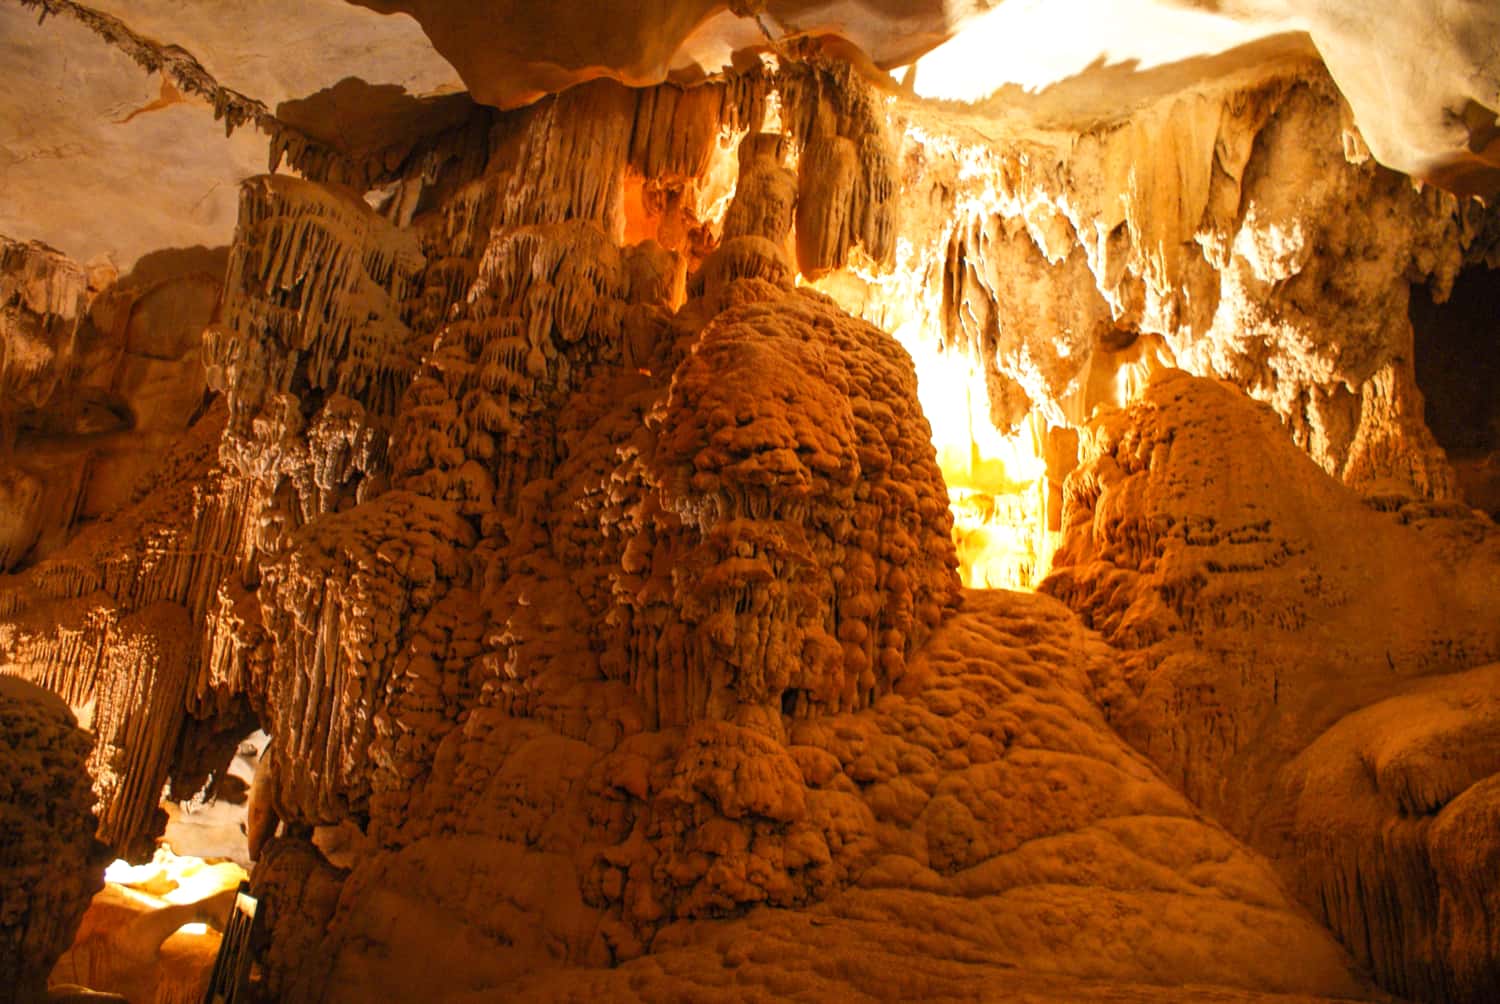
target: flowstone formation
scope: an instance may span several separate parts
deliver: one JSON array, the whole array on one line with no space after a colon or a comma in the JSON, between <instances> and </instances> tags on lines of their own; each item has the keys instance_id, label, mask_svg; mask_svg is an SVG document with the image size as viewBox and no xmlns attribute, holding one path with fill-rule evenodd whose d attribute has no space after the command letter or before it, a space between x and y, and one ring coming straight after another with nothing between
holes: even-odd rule
<instances>
[{"instance_id":1,"label":"flowstone formation","mask_svg":"<svg viewBox=\"0 0 1500 1004\"><path fill-rule=\"evenodd\" d=\"M1092 680L1093 694L1114 727L1196 803L1285 866L1305 900L1390 987L1420 999L1485 1000L1496 988L1490 872L1498 833L1485 822L1495 812L1494 661L1500 654L1500 532L1487 517L1460 505L1429 502L1396 484L1359 496L1331 481L1291 444L1271 413L1222 384L1169 371L1155 379L1137 404L1094 420L1083 438L1083 461L1067 482L1064 541L1042 590L1065 601L1119 653L1106 674Z\"/></svg>"},{"instance_id":2,"label":"flowstone formation","mask_svg":"<svg viewBox=\"0 0 1500 1004\"><path fill-rule=\"evenodd\" d=\"M966 6L840 32L866 5L662 3L660 38L599 37L600 58L558 36L559 63L505 60L432 3L373 4L413 10L481 98L393 92L352 78L272 108L216 79L192 55L79 3L32 0L162 73L164 111L173 80L229 122L266 129L271 173L243 181L230 245L84 265L40 243L0 242L0 492L0 670L54 690L95 736L86 761L99 841L137 863L193 806L244 799L242 847L264 928L256 954L256 993L274 1001L703 999L1384 1000L1481 1001L1500 993L1495 892L1500 533L1461 501L1450 463L1424 423L1407 296L1420 283L1440 302L1463 272L1496 263L1495 211L1375 164L1352 109L1301 37L1275 38L1155 73L1100 68L1045 93L940 105L872 70L937 41ZM191 966L162 969L174 923L212 919L232 876L227 865L212 893L135 912L102 895L55 981L110 981L134 994L195 993L214 936L186 933ZM411 29L319 5L320 21L409 42ZM561 3L515 27L577 26L580 11ZM77 922L60 905L43 925L59 941ZM1382 150L1423 129L1383 129ZM171 22L144 2L139 25Z\"/></svg>"},{"instance_id":3,"label":"flowstone formation","mask_svg":"<svg viewBox=\"0 0 1500 1004\"><path fill-rule=\"evenodd\" d=\"M515 173L503 167L455 195L457 225L427 232L428 285L472 273L472 289L438 330L393 419L388 471L361 472L360 485L389 481L390 490L320 519L289 505L282 556L263 563L258 596L271 651L272 804L288 826L332 827L356 816L363 832L328 927L337 944L367 941L376 895L390 896L449 853L474 863L490 896L535 910L545 890L516 890L492 861L549 876L548 889L571 889L536 932L507 931L534 950L504 952L509 974L534 964L540 935L557 963L639 956L662 923L739 911L752 904L801 905L851 880L849 809L810 791L788 744L787 721L870 707L900 679L908 659L957 602L947 509L908 359L890 338L791 285L787 214L754 209L777 186L746 183L729 212L739 229L693 273L694 299L674 314L666 308L678 256L654 241L622 251L608 239L629 150L620 148L612 183L581 173L576 183L600 222L548 221L556 191L520 189L535 142L523 134ZM538 127L611 130L641 99L601 86L575 98L591 121L542 110ZM313 860L283 840L269 845L258 877L275 911L280 890ZM336 969L330 989L297 988L306 960L286 958L286 993L318 996L355 978ZM702 113L702 104L645 98L645 113ZM229 301L228 321L260 308Z\"/></svg>"},{"instance_id":4,"label":"flowstone formation","mask_svg":"<svg viewBox=\"0 0 1500 1004\"><path fill-rule=\"evenodd\" d=\"M425 993L477 1001L500 986L526 1000L774 997L797 999L977 999L1020 991L1040 1000L1090 999L1167 1000L1182 991L1150 986L1166 971L1180 984L1212 986L1228 1000L1376 997L1336 945L1288 901L1268 867L1201 815L1108 730L1083 694L1092 665L1107 652L1058 604L1036 596L975 593L927 642L890 693L865 710L790 719L784 740L723 723L629 735L609 754L534 721L480 708L440 749L432 775L405 815L402 846L375 854L344 878L300 842L278 841L267 864L268 889L295 899L328 941L303 940L300 951L331 954L331 963L303 963L301 992L321 1000L420 999Z\"/></svg>"}]
</instances>

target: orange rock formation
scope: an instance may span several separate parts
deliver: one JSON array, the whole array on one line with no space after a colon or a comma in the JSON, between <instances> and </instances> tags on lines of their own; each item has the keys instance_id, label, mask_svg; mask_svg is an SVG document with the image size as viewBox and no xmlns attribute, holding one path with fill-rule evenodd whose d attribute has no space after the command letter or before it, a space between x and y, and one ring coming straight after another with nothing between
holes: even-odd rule
<instances>
[{"instance_id":1,"label":"orange rock formation","mask_svg":"<svg viewBox=\"0 0 1500 1004\"><path fill-rule=\"evenodd\" d=\"M972 102L922 96L923 57L989 4L650 3L606 18L594 5L270 4L266 14L330 39L321 77L250 27L161 6L23 0L0 6L0 45L43 74L93 44L101 71L78 84L77 143L56 155L88 161L177 121L185 143L209 114L242 132L221 151L197 146L162 188L211 185L182 242L221 230L222 249L168 247L169 215L136 206L81 229L73 212L0 239L0 830L0 982L35 1000L103 876L93 839L139 863L169 827L250 868L262 920L252 991L271 1001L714 1000L1487 1001L1500 995L1500 540L1475 484L1500 432L1472 429L1458 477L1422 401L1464 375L1424 361L1441 301L1500 263L1496 210L1475 199L1494 165L1493 65L1470 39L1494 17L1458 1L1424 22L1443 61L1383 96L1351 52L1386 66L1370 24L1329 2L1210 5L1239 44L1157 68L1099 65L1033 94L1011 82ZM149 898L109 886L52 981L163 1001L199 993L213 933L172 934L225 908L228 877L198 897ZM120 74L122 54L161 76L152 105ZM42 192L28 154L0 164L21 193ZM54 50L14 14L61 14ZM244 145L259 144L272 173L244 176Z\"/></svg>"}]
</instances>

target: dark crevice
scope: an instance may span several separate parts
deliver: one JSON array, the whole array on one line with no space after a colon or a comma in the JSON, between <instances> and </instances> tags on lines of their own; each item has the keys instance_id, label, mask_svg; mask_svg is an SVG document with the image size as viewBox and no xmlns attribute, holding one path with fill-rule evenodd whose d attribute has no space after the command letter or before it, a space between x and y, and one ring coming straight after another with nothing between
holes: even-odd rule
<instances>
[{"instance_id":1,"label":"dark crevice","mask_svg":"<svg viewBox=\"0 0 1500 1004\"><path fill-rule=\"evenodd\" d=\"M1461 492L1469 504L1500 516L1500 350L1500 271L1474 266L1461 271L1446 302L1436 304L1427 285L1413 286L1409 311L1414 331L1414 358L1417 382L1425 398L1425 419L1435 438L1449 456L1457 474Z\"/></svg>"}]
</instances>

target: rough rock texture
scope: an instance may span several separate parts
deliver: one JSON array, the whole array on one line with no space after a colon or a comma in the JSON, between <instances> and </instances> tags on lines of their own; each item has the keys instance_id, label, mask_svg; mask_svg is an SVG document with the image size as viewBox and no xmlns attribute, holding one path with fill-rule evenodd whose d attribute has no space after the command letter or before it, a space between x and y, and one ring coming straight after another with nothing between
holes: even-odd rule
<instances>
[{"instance_id":1,"label":"rough rock texture","mask_svg":"<svg viewBox=\"0 0 1500 1004\"><path fill-rule=\"evenodd\" d=\"M1227 31L1239 41L1296 32L1308 36L1328 65L1382 163L1409 174L1436 178L1462 190L1493 193L1500 181L1496 102L1500 81L1490 42L1500 27L1500 14L1488 0L1453 0L1377 12L1349 0L1169 0L1132 4L1047 0L1006 23L1036 49L1067 49L1056 34L1078 32L1080 25L1103 24L1108 47L1087 70L1105 74L1104 62L1127 62L1150 43L1162 9L1190 8L1214 15L1171 22L1172 29L1194 36L1182 45L1187 53L1210 53ZM457 7L432 0L351 0L375 10L407 12L419 21L439 52L451 60L479 100L506 108L603 74L637 85L655 83L674 75L712 73L754 49L777 46L799 36L829 36L852 45L878 67L902 66L957 33L1009 15L1004 4L983 0L825 3L821 0L657 0L621 9L622 18L601 21L594 4L571 0L536 8L510 0L486 0ZM981 51L978 64L961 68L981 80L994 79ZM1066 71L1034 81L1037 87L1067 79ZM504 22L509 30L497 39L487 27Z\"/></svg>"},{"instance_id":2,"label":"rough rock texture","mask_svg":"<svg viewBox=\"0 0 1500 1004\"><path fill-rule=\"evenodd\" d=\"M526 999L580 999L587 994L651 1000L661 995L873 999L955 999L977 995L1001 974L1045 1000L1119 993L1122 999L1164 999L1160 988L1119 989L1119 984L1161 981L1336 996L1367 996L1336 948L1287 901L1267 868L1196 812L1108 731L1082 692L1091 666L1105 652L1060 606L1039 597L970 594L966 610L938 630L891 692L863 711L790 720L784 741L722 722L629 735L608 752L533 721L482 707L445 741L410 809L331 894L288 896L282 890L328 888L338 878L304 845L282 840L256 879L279 910L309 910L331 960L321 978L308 965L284 969L283 999L414 999L512 987ZM402 933L414 924L435 935L417 944ZM610 962L627 963L603 972L566 968ZM753 903L774 907L725 923Z\"/></svg>"},{"instance_id":3,"label":"rough rock texture","mask_svg":"<svg viewBox=\"0 0 1500 1004\"><path fill-rule=\"evenodd\" d=\"M1492 248L1492 217L1367 163L1330 83L1303 61L1247 70L1103 123L946 110L877 92L826 44L800 41L696 88L591 82L509 113L454 106L437 133L355 129L332 160L292 152L306 177L258 176L240 189L235 238L213 274L179 260L117 282L30 244L5 253L6 382L18 468L51 455L98 508L17 510L0 587L0 665L62 693L98 734L91 767L104 840L139 860L164 823L156 801L215 798L242 737L260 725L271 737L250 778L244 835L269 933L259 957L267 994L288 1001L493 997L984 997L1012 984L1032 999L1313 996L1379 998L1358 968L1430 997L1482 997L1495 966L1487 882L1488 676L1425 691L1432 674L1471 670L1497 658L1494 526L1454 504L1412 385L1404 284L1451 275ZM947 490L959 486L997 526L1013 520L1062 547L1049 598L960 592ZM919 381L938 344L947 363L978 362L978 390L936 385L965 409L961 447L974 484L946 485ZM100 386L139 450L97 481L102 439L61 422L69 402ZM262 114L165 45L104 28L112 44L200 82L231 121ZM998 425L1030 436L1029 481L987 453ZM1148 376L1173 362L1235 383ZM361 105L358 83L325 99ZM1328 473L1371 492L1365 507Z\"/></svg>"},{"instance_id":4,"label":"rough rock texture","mask_svg":"<svg viewBox=\"0 0 1500 1004\"><path fill-rule=\"evenodd\" d=\"M21 680L0 675L0 1000L25 1004L40 997L53 964L70 943L91 897L102 884L102 847L93 839L94 821L85 763L90 743L59 698Z\"/></svg>"},{"instance_id":5,"label":"rough rock texture","mask_svg":"<svg viewBox=\"0 0 1500 1004\"><path fill-rule=\"evenodd\" d=\"M1347 715L1303 751L1286 770L1285 784L1293 814L1291 832L1301 887L1316 890L1329 921L1353 945L1365 944L1373 967L1400 991L1417 998L1484 1001L1500 995L1494 918L1499 910L1493 880L1497 865L1497 820L1500 816L1500 759L1497 755L1497 696L1500 692L1500 666L1492 665L1403 687L1399 695Z\"/></svg>"},{"instance_id":6,"label":"rough rock texture","mask_svg":"<svg viewBox=\"0 0 1500 1004\"><path fill-rule=\"evenodd\" d=\"M4 240L0 245L0 338L4 347L0 405L0 446L11 456L22 425L42 425L40 415L77 367L76 357L88 354L78 346L78 324L87 302L88 279L82 267L40 244L25 244ZM71 511L73 498L48 498L50 484L54 492L62 478L45 479L22 464L8 463L3 474L3 491L6 502L4 524L0 529L0 570L13 568L32 551L47 528L48 514Z\"/></svg>"},{"instance_id":7,"label":"rough rock texture","mask_svg":"<svg viewBox=\"0 0 1500 1004\"><path fill-rule=\"evenodd\" d=\"M258 849L282 819L290 828L368 826L377 805L396 819L442 739L480 703L542 720L606 746L644 727L734 720L729 739L707 742L710 761L745 728L781 742L781 716L866 707L887 690L957 596L940 481L903 352L816 296L790 292L788 211L757 209L770 196L747 182L737 240L706 262L700 223L733 133L763 119L768 93L797 121L792 144L838 139L857 148L850 182L817 218L822 261L889 236L870 180L890 171L870 102L845 70L801 64L693 91L584 87L496 128L489 166L459 157L435 175L413 172L382 216L338 188L285 178L259 179L243 191L241 227L203 344L207 388L223 398L181 417L174 447L107 518L89 521L59 548L18 552L25 569L4 583L4 660L88 711L100 741L92 764L105 839L123 853L142 855L160 825L156 793L221 773L234 747L222 740L251 708L276 738L252 787L251 848ZM104 301L139 321L140 339L171 340L179 318L134 309L123 284L86 292L81 271L33 250L15 261L18 344L64 345L98 329ZM537 619L528 589L568 596L582 585L563 568L595 567L592 587ZM618 411L617 390L648 388L580 444L578 415ZM570 541L555 534L548 491L586 520ZM675 321L667 308L700 262L699 306ZM787 401L816 405L835 425L784 423ZM728 379L771 377L784 357L799 367L774 385L746 384L720 401ZM588 477L601 468L632 486L610 504ZM625 250L616 243L628 225L653 237ZM403 229L426 198L444 205ZM772 345L753 337L767 323L783 329ZM635 184L649 197L639 208L626 199ZM643 436L651 450L615 456ZM808 664L792 673L785 652Z\"/></svg>"},{"instance_id":8,"label":"rough rock texture","mask_svg":"<svg viewBox=\"0 0 1500 1004\"><path fill-rule=\"evenodd\" d=\"M62 545L78 525L128 502L141 480L202 408L204 388L198 338L212 311L222 277L222 259L210 253L170 252L150 256L122 279L108 265L86 269L44 245L0 240L0 342L3 346L4 397L0 407L6 461L0 476L9 503L0 537L0 572L43 558Z\"/></svg>"},{"instance_id":9,"label":"rough rock texture","mask_svg":"<svg viewBox=\"0 0 1500 1004\"><path fill-rule=\"evenodd\" d=\"M635 691L645 723L653 727L684 725L704 718L758 721L767 714L826 712L866 707L898 678L905 661L955 600L946 509L908 363L895 343L808 294L788 293L761 280L739 280L705 297L730 296L740 301L668 351L682 359L656 387L638 375L600 379L575 398L563 436L576 445L552 480L532 483L521 503L527 517L486 579L499 593L495 614L507 636L496 663L508 665L533 648L557 661L557 630L576 630L555 606L511 612L505 608L525 597L514 570L593 567L590 578L572 586L598 633L601 669ZM548 691L565 683L545 676L498 684L519 711L552 702ZM575 513L565 527L551 523L556 512Z\"/></svg>"},{"instance_id":10,"label":"rough rock texture","mask_svg":"<svg viewBox=\"0 0 1500 1004\"><path fill-rule=\"evenodd\" d=\"M931 310L949 345L968 349L985 367L993 417L1002 429L1037 408L1054 424L1081 422L1096 403L1120 403L1117 372L1154 353L1191 372L1228 379L1277 408L1297 439L1327 471L1351 483L1396 476L1439 498L1450 492L1449 474L1420 423L1406 306L1408 282L1429 280L1441 301L1485 222L1477 204L1458 202L1363 160L1336 98L1316 70L1292 63L1276 76L1236 74L1200 92L1158 100L1127 120L1091 130L1063 149L1045 137L1012 138L995 152L922 126L914 110L904 158L914 187L942 189L956 173L962 188L926 218L949 222L914 250L913 266L944 299Z\"/></svg>"},{"instance_id":11,"label":"rough rock texture","mask_svg":"<svg viewBox=\"0 0 1500 1004\"><path fill-rule=\"evenodd\" d=\"M269 798L291 831L356 821L351 873L339 893L339 937L365 943L383 911L343 905L422 886L421 877L456 855L476 868L470 891L507 898L509 869L493 870L501 848L523 863L540 825L572 843L577 854L549 861L521 903L531 910L570 887L589 900L555 905L567 958L599 962L641 954L656 929L675 918L711 916L765 901L801 904L849 881L850 865L831 862L827 847L848 841L838 811L809 813L801 772L787 749L786 721L869 707L892 689L926 636L957 602L946 506L908 360L897 344L813 294L793 291L785 255L787 215L742 208L743 232L707 258L691 284L697 297L673 319L662 307L651 245L620 253L599 226L618 228L626 166L704 170L703 153L632 151L620 127L647 115L702 113L601 86L534 114L515 147L423 232L427 298L467 281L456 308L410 313L414 329L443 319L398 406L389 448L391 490L328 513L292 479L261 568L257 599L272 657L262 699L274 741ZM528 168L537 132L620 137L559 188L535 187ZM275 912L293 908L276 891L312 880L277 871L309 864L276 842L255 877ZM278 992L310 994L294 928L277 926ZM592 772L597 823L522 808L575 800L559 782ZM240 345L234 321L286 286L256 282L226 304L225 344ZM275 367L225 367L232 413L243 398ZM250 425L298 438L299 394ZM342 349L341 319L313 309L314 337ZM330 241L307 288L341 273L339 244ZM470 794L521 783L533 794L470 804ZM543 944L529 934L507 966L532 967ZM665 765L679 780L653 797L646 775ZM753 859L711 868L707 857L754 847ZM766 791L736 791L739 776L765 779ZM470 820L454 845L448 818Z\"/></svg>"},{"instance_id":12,"label":"rough rock texture","mask_svg":"<svg viewBox=\"0 0 1500 1004\"><path fill-rule=\"evenodd\" d=\"M1426 502L1395 486L1362 499L1331 481L1293 447L1269 410L1250 402L1228 386L1170 370L1152 382L1139 404L1096 418L1084 436L1081 465L1067 480L1064 541L1043 590L1066 601L1120 653L1108 672L1092 681L1093 692L1114 727L1196 803L1285 866L1303 897L1393 989L1428 999L1483 1000L1492 993L1494 968L1492 883L1483 877L1498 833L1481 822L1493 799L1494 751L1490 671L1476 669L1500 656L1500 535L1492 521L1459 505Z\"/></svg>"}]
</instances>

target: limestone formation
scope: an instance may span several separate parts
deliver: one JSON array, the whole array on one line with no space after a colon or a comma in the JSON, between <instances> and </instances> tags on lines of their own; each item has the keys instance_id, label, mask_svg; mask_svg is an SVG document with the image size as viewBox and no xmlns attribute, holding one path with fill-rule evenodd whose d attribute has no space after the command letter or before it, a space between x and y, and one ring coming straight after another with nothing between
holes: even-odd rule
<instances>
[{"instance_id":1,"label":"limestone formation","mask_svg":"<svg viewBox=\"0 0 1500 1004\"><path fill-rule=\"evenodd\" d=\"M1492 210L1413 183L1369 161L1322 69L1297 57L1279 57L1274 70L1236 71L1143 101L1132 113L1077 132L1057 103L1017 95L1018 105L936 115L926 105L897 103L903 184L899 212L906 243L894 269L856 266L821 283L846 308L895 331L931 378L969 381L971 404L937 433L956 455L944 459L950 486L986 504L960 516L960 542L990 534L1011 537L1013 556L994 584L1029 585L1045 574L1059 512L1047 503L1040 458L1049 429L1077 428L1097 406L1122 404L1134 397L1151 371L1167 366L1231 381L1277 410L1295 439L1326 471L1354 486L1395 478L1432 499L1452 499L1459 489L1451 466L1424 424L1408 307L1414 285L1444 301L1463 267L1491 255ZM975 425L1009 434L968 455ZM963 553L966 584L983 585L984 570ZM928 399L929 411L950 411L955 402ZM1014 521L1031 527L1015 540Z\"/></svg>"},{"instance_id":2,"label":"limestone formation","mask_svg":"<svg viewBox=\"0 0 1500 1004\"><path fill-rule=\"evenodd\" d=\"M1050 0L1013 6L1027 9L1004 27L1026 29L1031 47L1066 49L1068 43L1045 33L1077 33L1088 20L1101 24L1110 46L1101 56L1125 62L1143 49L1149 51L1162 14L1177 8L1204 10L1212 16L1170 24L1165 30L1197 30L1206 41L1183 40L1185 52L1214 54L1214 39L1229 34L1244 42L1296 33L1308 38L1326 60L1381 162L1407 174L1435 176L1473 191L1493 191L1500 178L1500 153L1495 149L1498 77L1491 44L1500 16L1487 0L1460 0L1377 12L1347 0L1149 0L1129 3ZM364 7L411 13L480 99L504 108L528 102L543 93L606 74L636 85L715 72L745 51L808 36L836 38L882 68L903 67L961 30L1010 17L1006 4L989 0L823 3L806 0L652 0L602 28L594 5L574 0L536 8L510 0L487 0L458 9L434 0L354 0ZM512 28L498 44L489 44L485 25L501 21ZM996 79L994 67L965 66L980 81ZM1041 83L1057 83L1068 74L1055 68Z\"/></svg>"},{"instance_id":3,"label":"limestone formation","mask_svg":"<svg viewBox=\"0 0 1500 1004\"><path fill-rule=\"evenodd\" d=\"M1222 385L1170 371L1154 381L1139 404L1095 420L1084 437L1083 462L1068 480L1063 547L1042 589L1066 601L1120 653L1111 671L1093 681L1094 694L1115 728L1196 802L1295 873L1303 898L1390 987L1423 999L1482 1000L1492 992L1493 956L1481 933L1494 924L1481 863L1495 853L1496 834L1481 823L1493 789L1492 702L1484 666L1500 656L1500 598L1491 587L1500 573L1500 535L1491 521L1462 506L1433 504L1398 488L1360 498L1324 477L1287 439L1271 414Z\"/></svg>"},{"instance_id":4,"label":"limestone formation","mask_svg":"<svg viewBox=\"0 0 1500 1004\"><path fill-rule=\"evenodd\" d=\"M1156 1001L1486 1000L1499 994L1500 537L1482 499L1485 450L1500 450L1482 377L1487 269L1500 266L1500 215L1476 198L1494 166L1489 11L1461 0L1390 19L1432 31L1433 68L1333 1L1171 5L1170 24L1196 28L1164 66L1122 63L1138 36L1050 77L1112 23L1094 4L670 2L624 5L274 0L250 26L246 7L24 0L0 4L0 47L40 90L76 101L25 134L7 100L0 250L0 698L19 862L0 920L24 994L114 991L135 999L197 999L216 936L182 924L221 924L238 865L176 863L162 836L247 864L263 930L253 947L255 994L280 1002L678 999ZM1000 74L983 93L931 97L945 38L1067 13L1102 17L1076 40L1037 36L1038 93ZM95 840L149 870L97 897ZM66 782L51 820L39 816L41 756ZM154 179L138 165L175 143L181 170ZM44 868L42 822L67 833ZM32 683L62 698L10 700Z\"/></svg>"},{"instance_id":5,"label":"limestone formation","mask_svg":"<svg viewBox=\"0 0 1500 1004\"><path fill-rule=\"evenodd\" d=\"M53 964L68 946L92 895L100 886L101 846L94 840L94 820L85 763L90 743L59 698L21 680L0 677L0 837L0 1000L24 1004L41 996Z\"/></svg>"},{"instance_id":6,"label":"limestone formation","mask_svg":"<svg viewBox=\"0 0 1500 1004\"><path fill-rule=\"evenodd\" d=\"M1289 836L1297 857L1296 873L1305 888L1318 890L1328 922L1352 944L1366 944L1371 966L1401 992L1418 999L1484 1000L1496 996L1494 921L1497 907L1492 884L1497 851L1495 824L1500 783L1494 749L1497 666L1491 665L1401 687L1397 695L1347 715L1306 748L1286 769L1284 781L1292 814Z\"/></svg>"}]
</instances>

